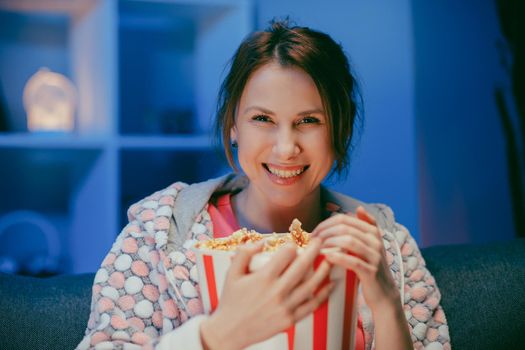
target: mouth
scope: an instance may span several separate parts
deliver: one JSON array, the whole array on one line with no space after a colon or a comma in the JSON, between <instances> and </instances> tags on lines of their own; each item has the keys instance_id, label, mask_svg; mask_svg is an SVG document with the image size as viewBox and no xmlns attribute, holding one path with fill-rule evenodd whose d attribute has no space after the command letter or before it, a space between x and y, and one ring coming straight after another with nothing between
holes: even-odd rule
<instances>
[{"instance_id":1,"label":"mouth","mask_svg":"<svg viewBox=\"0 0 525 350\"><path fill-rule=\"evenodd\" d=\"M267 163L263 163L263 167L271 174L280 178L284 179L288 179L296 177L300 175L306 171L310 166L309 165L303 166L288 167L284 168L282 167L278 167L274 165L271 165Z\"/></svg>"}]
</instances>

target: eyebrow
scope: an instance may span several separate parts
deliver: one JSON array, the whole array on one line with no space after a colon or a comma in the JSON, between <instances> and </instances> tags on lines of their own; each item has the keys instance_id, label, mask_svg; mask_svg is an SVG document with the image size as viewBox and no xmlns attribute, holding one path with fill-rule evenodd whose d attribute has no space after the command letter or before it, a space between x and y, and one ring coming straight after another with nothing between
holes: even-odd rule
<instances>
[{"instance_id":1,"label":"eyebrow","mask_svg":"<svg viewBox=\"0 0 525 350\"><path fill-rule=\"evenodd\" d=\"M250 106L245 109L243 113L244 114L252 110L257 110L269 115L274 115L276 114L272 111L260 106ZM315 108L297 113L297 115L306 115L319 113L324 115L324 110L322 109Z\"/></svg>"}]
</instances>

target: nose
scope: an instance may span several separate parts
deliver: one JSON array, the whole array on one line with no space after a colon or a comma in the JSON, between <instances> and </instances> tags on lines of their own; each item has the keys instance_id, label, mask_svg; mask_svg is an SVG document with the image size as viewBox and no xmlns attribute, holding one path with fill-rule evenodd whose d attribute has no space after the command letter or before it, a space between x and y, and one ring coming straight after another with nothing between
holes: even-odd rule
<instances>
[{"instance_id":1,"label":"nose","mask_svg":"<svg viewBox=\"0 0 525 350\"><path fill-rule=\"evenodd\" d=\"M288 128L281 128L275 135L274 141L273 150L279 160L285 160L292 159L300 153L300 148L297 135L295 135L294 131Z\"/></svg>"}]
</instances>

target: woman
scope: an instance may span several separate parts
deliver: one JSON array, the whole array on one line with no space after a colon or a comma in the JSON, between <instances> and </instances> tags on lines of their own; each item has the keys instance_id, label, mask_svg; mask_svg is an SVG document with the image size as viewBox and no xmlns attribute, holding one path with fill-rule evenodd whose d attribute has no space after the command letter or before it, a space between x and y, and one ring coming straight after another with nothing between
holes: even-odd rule
<instances>
[{"instance_id":1,"label":"woman","mask_svg":"<svg viewBox=\"0 0 525 350\"><path fill-rule=\"evenodd\" d=\"M368 205L322 187L320 182L331 173L341 174L347 166L357 108L356 84L343 51L328 35L307 28L289 27L287 23L275 22L268 30L254 33L243 42L233 58L230 71L221 88L216 129L222 141L230 164L236 169L232 148L237 150L237 158L244 175L234 174L192 185L176 183L132 206L128 213L130 222L119 236L95 277L92 307L86 335L78 348L107 347L177 349L241 349L279 333L315 310L329 295L332 285L320 286L330 269L329 263L320 266L313 275L309 273L309 268L322 247L340 247L340 251L326 255L328 262L354 271L362 283L359 298L359 325L356 335L356 349L450 348L448 330L437 287L425 265L415 241L404 227L396 223L391 210L383 205ZM249 245L240 249L232 262L218 308L211 316L204 316L200 299L194 253L189 249L196 240L224 236L241 227L249 227L261 232L285 232L293 218L298 218L313 237L304 254L297 256L293 248L284 246L264 268L253 273L246 272L252 256L261 250L261 245Z\"/></svg>"}]
</instances>

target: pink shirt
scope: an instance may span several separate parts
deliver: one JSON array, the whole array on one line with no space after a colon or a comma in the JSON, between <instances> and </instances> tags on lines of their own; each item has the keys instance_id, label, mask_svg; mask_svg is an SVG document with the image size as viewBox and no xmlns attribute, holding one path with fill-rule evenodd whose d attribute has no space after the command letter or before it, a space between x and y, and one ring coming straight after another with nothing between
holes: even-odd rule
<instances>
[{"instance_id":1,"label":"pink shirt","mask_svg":"<svg viewBox=\"0 0 525 350\"><path fill-rule=\"evenodd\" d=\"M216 204L210 202L208 209L213 226L214 238L220 238L229 236L232 233L240 229L238 222L233 212L231 204L231 194L228 193L218 197ZM358 328L355 337L355 350L365 350L364 333L361 319L358 314ZM327 210L333 207L329 202L327 205Z\"/></svg>"}]
</instances>

